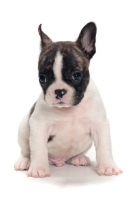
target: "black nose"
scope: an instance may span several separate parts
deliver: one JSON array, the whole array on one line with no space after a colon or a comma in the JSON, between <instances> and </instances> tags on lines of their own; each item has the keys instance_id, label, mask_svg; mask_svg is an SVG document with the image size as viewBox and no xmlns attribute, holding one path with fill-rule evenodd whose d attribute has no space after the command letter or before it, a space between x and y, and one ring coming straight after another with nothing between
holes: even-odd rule
<instances>
[{"instance_id":1,"label":"black nose","mask_svg":"<svg viewBox=\"0 0 133 200\"><path fill-rule=\"evenodd\" d=\"M56 99L59 99L63 97L67 92L65 89L57 89L56 91L55 89Z\"/></svg>"}]
</instances>

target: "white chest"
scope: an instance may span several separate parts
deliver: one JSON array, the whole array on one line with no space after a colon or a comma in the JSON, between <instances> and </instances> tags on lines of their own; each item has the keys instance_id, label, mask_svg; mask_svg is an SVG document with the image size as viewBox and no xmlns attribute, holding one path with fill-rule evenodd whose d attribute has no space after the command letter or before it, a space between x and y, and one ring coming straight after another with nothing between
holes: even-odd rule
<instances>
[{"instance_id":1,"label":"white chest","mask_svg":"<svg viewBox=\"0 0 133 200\"><path fill-rule=\"evenodd\" d=\"M56 159L60 159L65 161L74 156L88 149L92 142L89 126L89 125L86 118L82 119L79 119L67 121L62 121L55 123L51 129L50 135L54 136L52 140L47 144L48 148L49 158Z\"/></svg>"}]
</instances>

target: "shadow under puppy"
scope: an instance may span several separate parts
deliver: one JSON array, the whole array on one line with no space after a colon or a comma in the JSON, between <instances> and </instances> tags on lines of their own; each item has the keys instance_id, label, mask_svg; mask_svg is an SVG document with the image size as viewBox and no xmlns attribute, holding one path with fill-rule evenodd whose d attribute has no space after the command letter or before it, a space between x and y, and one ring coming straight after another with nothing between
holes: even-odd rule
<instances>
[{"instance_id":1,"label":"shadow under puppy","mask_svg":"<svg viewBox=\"0 0 133 200\"><path fill-rule=\"evenodd\" d=\"M21 148L22 158L16 162L15 167L16 170L28 170L28 176L33 177L43 177L50 176L49 165L49 160L54 164L59 167L63 166L66 163L77 166L86 166L90 165L90 159L84 155L89 149L94 141L94 143L96 149L97 169L99 175L116 175L122 172L115 163L112 156L110 134L110 130L103 103L96 87L90 76L88 67L91 59L95 53L96 26L92 21L83 27L76 42L53 42L41 29L41 24L38 28L41 39L41 51L38 64L39 76L39 81L42 88L42 92L37 101L29 112L20 123L18 137L18 141Z\"/></svg>"}]
</instances>

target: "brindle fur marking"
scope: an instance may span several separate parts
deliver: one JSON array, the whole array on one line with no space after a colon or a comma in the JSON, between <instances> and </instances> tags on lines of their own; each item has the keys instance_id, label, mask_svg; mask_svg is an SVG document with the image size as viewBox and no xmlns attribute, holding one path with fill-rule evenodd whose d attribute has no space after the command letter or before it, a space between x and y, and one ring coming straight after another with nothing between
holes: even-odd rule
<instances>
[{"instance_id":1,"label":"brindle fur marking","mask_svg":"<svg viewBox=\"0 0 133 200\"><path fill-rule=\"evenodd\" d=\"M55 136L56 135L52 135L48 138L48 142L51 142Z\"/></svg>"},{"instance_id":2,"label":"brindle fur marking","mask_svg":"<svg viewBox=\"0 0 133 200\"><path fill-rule=\"evenodd\" d=\"M32 107L29 114L29 118L30 118L34 111L35 110L36 102L35 102Z\"/></svg>"}]
</instances>

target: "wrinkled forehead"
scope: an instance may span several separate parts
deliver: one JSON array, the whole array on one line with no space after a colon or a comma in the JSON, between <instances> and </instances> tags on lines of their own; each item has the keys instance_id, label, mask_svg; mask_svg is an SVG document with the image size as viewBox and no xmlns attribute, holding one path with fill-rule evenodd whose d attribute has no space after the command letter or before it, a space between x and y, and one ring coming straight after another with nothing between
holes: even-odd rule
<instances>
[{"instance_id":1,"label":"wrinkled forehead","mask_svg":"<svg viewBox=\"0 0 133 200\"><path fill-rule=\"evenodd\" d=\"M88 67L89 61L85 56L83 52L78 48L74 42L56 42L58 43L53 43L50 45L45 47L41 53L40 54L38 66L39 71L40 70L43 68L47 69L49 68L53 68L53 67L57 53L59 52L62 58L61 62L62 62L63 67L66 67L72 69L72 68L79 69L82 71L84 67L85 68Z\"/></svg>"}]
</instances>

